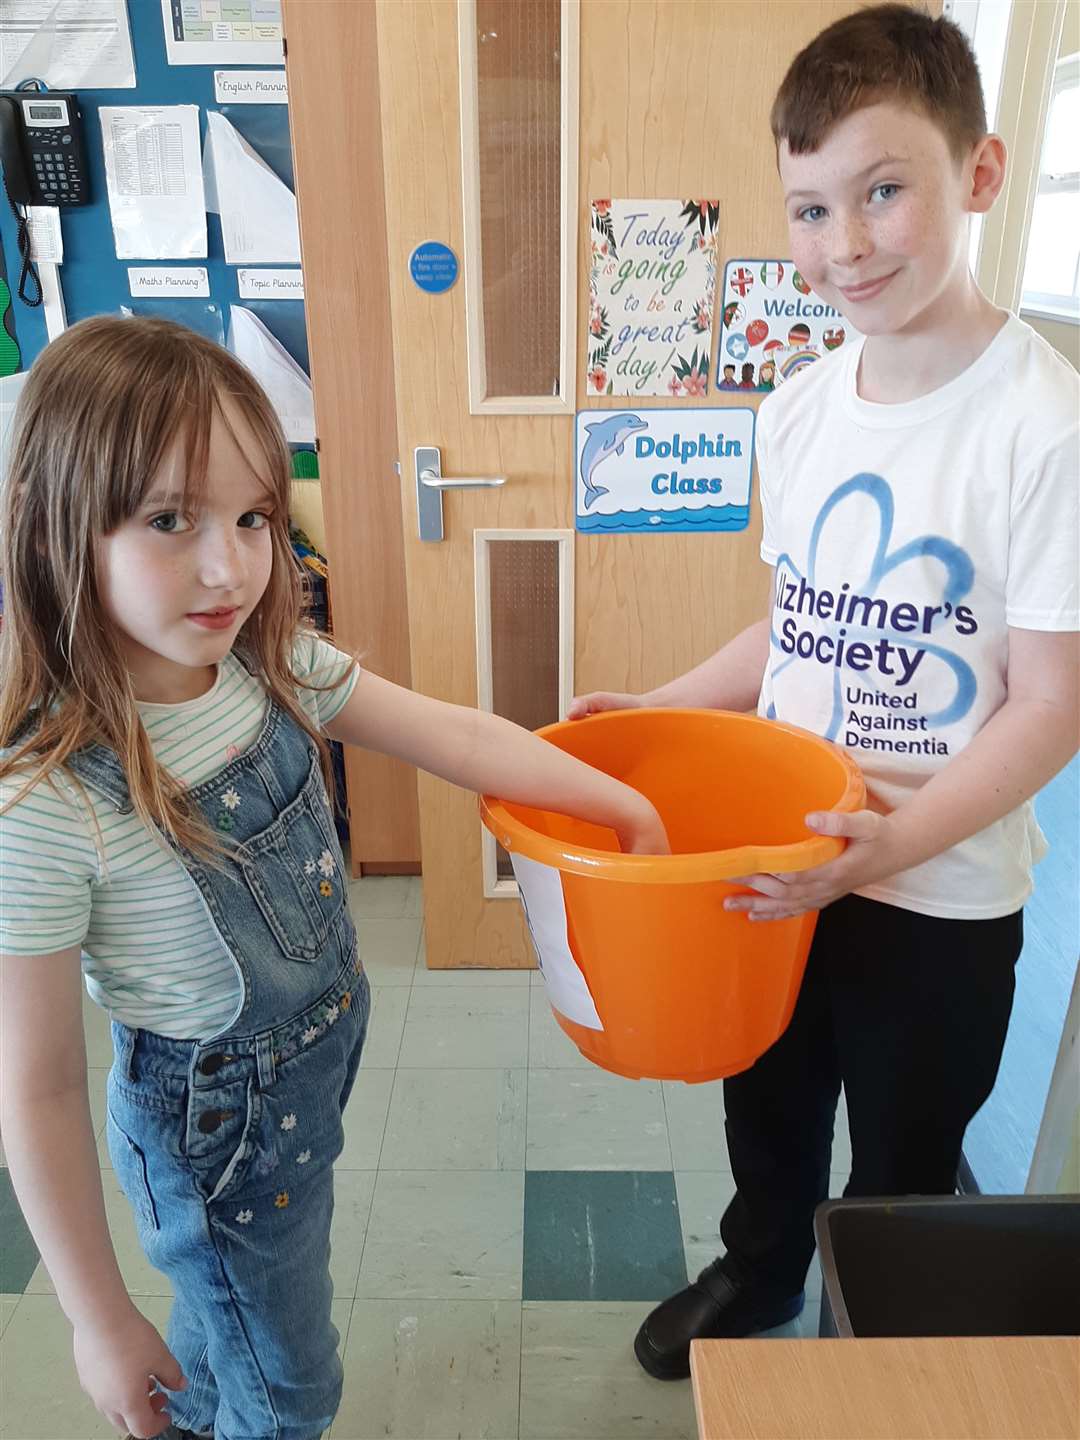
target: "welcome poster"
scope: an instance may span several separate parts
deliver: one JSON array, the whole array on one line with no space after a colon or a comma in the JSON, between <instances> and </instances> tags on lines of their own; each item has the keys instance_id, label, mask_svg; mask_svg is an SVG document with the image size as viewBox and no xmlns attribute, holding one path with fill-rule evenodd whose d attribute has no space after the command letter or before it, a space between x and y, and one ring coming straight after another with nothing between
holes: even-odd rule
<instances>
[{"instance_id":1,"label":"welcome poster","mask_svg":"<svg viewBox=\"0 0 1080 1440\"><path fill-rule=\"evenodd\" d=\"M860 336L845 316L814 293L790 259L732 259L725 266L722 306L722 327L717 360L715 390L720 391L767 392L825 354Z\"/></svg>"}]
</instances>

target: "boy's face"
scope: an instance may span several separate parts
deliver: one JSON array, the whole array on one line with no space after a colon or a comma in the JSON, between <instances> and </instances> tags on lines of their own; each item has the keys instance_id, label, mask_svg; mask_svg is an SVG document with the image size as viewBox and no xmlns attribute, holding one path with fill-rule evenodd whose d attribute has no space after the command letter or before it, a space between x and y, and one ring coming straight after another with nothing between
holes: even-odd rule
<instances>
[{"instance_id":1,"label":"boy's face","mask_svg":"<svg viewBox=\"0 0 1080 1440\"><path fill-rule=\"evenodd\" d=\"M986 195L977 175L982 148L997 141L985 141L962 161L956 161L940 128L920 112L894 102L881 102L855 112L837 123L814 154L793 155L782 142L779 157L794 263L816 293L839 309L866 335L916 332L929 323L946 323L950 299L959 295L967 276L968 216L975 211L988 209L998 190Z\"/></svg>"}]
</instances>

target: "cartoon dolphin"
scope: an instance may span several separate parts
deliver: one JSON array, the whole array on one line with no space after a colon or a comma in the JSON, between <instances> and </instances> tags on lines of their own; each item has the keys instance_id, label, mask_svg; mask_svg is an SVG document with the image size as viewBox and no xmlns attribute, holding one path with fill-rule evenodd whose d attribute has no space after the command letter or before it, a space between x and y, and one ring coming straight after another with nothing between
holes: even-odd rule
<instances>
[{"instance_id":1,"label":"cartoon dolphin","mask_svg":"<svg viewBox=\"0 0 1080 1440\"><path fill-rule=\"evenodd\" d=\"M614 453L623 454L625 440L634 433L648 428L647 423L635 415L627 413L617 413L601 421L597 421L584 425L588 435L580 460L580 473L585 489L584 505L587 510L600 496L608 493L608 489L594 484L592 478L596 468Z\"/></svg>"}]
</instances>

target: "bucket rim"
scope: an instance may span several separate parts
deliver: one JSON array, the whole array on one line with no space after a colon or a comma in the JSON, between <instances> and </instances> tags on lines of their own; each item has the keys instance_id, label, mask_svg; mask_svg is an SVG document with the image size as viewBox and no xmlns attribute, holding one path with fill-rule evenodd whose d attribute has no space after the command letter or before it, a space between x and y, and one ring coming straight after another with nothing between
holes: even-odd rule
<instances>
[{"instance_id":1,"label":"bucket rim","mask_svg":"<svg viewBox=\"0 0 1080 1440\"><path fill-rule=\"evenodd\" d=\"M729 880L755 873L793 873L827 863L843 852L845 840L808 833L808 839L783 845L750 845L721 850L672 855L632 855L578 846L540 834L513 815L506 803L488 794L478 797L482 822L505 850L567 873L633 884L690 884ZM603 723L615 714L670 715L676 714L720 717L749 725L769 725L827 752L845 774L845 789L827 813L850 813L864 807L867 798L862 771L844 749L801 727L753 715L701 707L642 707L629 711L608 711L576 721L561 721L538 729L535 734L545 739L568 728Z\"/></svg>"}]
</instances>

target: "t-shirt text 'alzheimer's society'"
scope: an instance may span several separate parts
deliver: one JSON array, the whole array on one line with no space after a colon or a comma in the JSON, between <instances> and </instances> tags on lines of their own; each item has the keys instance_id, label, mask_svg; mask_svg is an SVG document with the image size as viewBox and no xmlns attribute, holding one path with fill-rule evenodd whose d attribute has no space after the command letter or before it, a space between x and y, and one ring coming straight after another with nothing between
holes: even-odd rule
<instances>
[{"instance_id":1,"label":"t-shirt text 'alzheimer's society'","mask_svg":"<svg viewBox=\"0 0 1080 1440\"><path fill-rule=\"evenodd\" d=\"M849 582L842 582L838 589L816 588L782 564L777 567L774 633L782 653L867 678L858 682L842 675L845 716L844 743L850 747L912 753L949 754L947 742L928 733L928 717L921 708L916 679L929 652L941 653L940 641L947 634L962 638L975 635L980 627L970 606L945 602L934 606L853 591ZM887 738L880 732L902 732L914 738Z\"/></svg>"}]
</instances>

